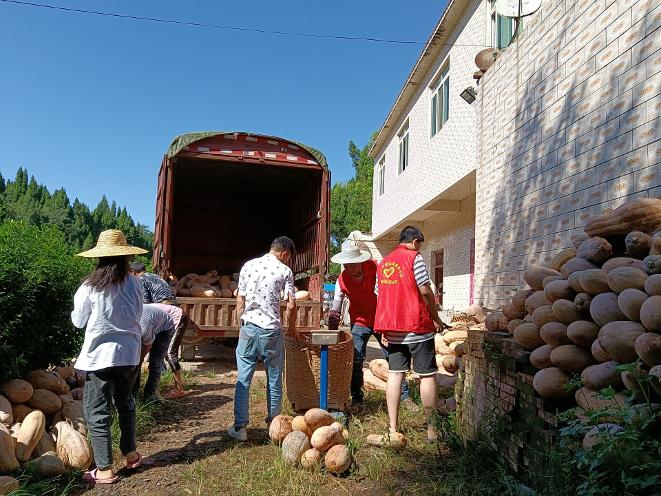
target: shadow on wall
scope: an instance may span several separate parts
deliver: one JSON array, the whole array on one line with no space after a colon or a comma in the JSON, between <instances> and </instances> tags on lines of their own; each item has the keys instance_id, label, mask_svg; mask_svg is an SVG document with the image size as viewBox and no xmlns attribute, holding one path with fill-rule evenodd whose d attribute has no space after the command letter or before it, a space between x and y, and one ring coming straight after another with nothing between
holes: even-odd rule
<instances>
[{"instance_id":1,"label":"shadow on wall","mask_svg":"<svg viewBox=\"0 0 661 496\"><path fill-rule=\"evenodd\" d=\"M630 198L648 195L649 190L659 184L658 172L641 171L647 164L646 136L654 137L655 131L635 127L641 125L654 126L636 106L659 93L659 87L646 81L660 66L658 54L655 61L648 57L658 48L651 40L650 23L640 19L656 5L650 0L630 9L635 0L619 2L604 8L604 0L569 2L548 0L539 12L531 17L518 41L509 46L485 75L480 101L482 117L478 130L481 162L478 175L478 221L484 221L477 231L477 253L482 253L478 301L495 308L508 300L517 289L525 285L522 275L526 267L544 262L560 249L569 246L589 217L611 210ZM654 36L658 36L658 26L652 25ZM633 17L634 27L627 21Z\"/></svg>"}]
</instances>

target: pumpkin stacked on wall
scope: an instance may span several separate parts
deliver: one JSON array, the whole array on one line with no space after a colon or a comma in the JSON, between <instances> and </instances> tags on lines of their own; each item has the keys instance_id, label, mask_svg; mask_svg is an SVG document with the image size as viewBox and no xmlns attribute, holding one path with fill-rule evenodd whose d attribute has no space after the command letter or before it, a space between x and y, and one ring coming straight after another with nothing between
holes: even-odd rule
<instances>
[{"instance_id":1,"label":"pumpkin stacked on wall","mask_svg":"<svg viewBox=\"0 0 661 496\"><path fill-rule=\"evenodd\" d=\"M608 213L589 219L585 227L586 236L576 240L574 247L563 250L543 266L527 268L523 277L530 288L518 292L501 311L487 318L487 328L494 330L510 329L516 342L531 352L530 361L537 370L532 385L540 396L553 399L574 396L580 407L593 409L597 402L597 392L609 386L618 391L637 388L636 382L618 369L618 365L639 361L641 373L652 376L652 385L660 393L659 378L661 370L661 199L644 199L630 201ZM582 387L574 393L565 386L574 375L580 375Z\"/></svg>"},{"instance_id":2,"label":"pumpkin stacked on wall","mask_svg":"<svg viewBox=\"0 0 661 496\"><path fill-rule=\"evenodd\" d=\"M87 469L92 462L92 454L87 439L87 430L83 415L82 392L83 378L77 374L73 367L59 367L51 371L43 370L32 371L23 379L12 379L0 385L0 474L8 474L18 469L21 464L34 460L34 466L37 473L44 477L52 477L63 474L67 469Z\"/></svg>"},{"instance_id":3,"label":"pumpkin stacked on wall","mask_svg":"<svg viewBox=\"0 0 661 496\"><path fill-rule=\"evenodd\" d=\"M270 425L269 434L272 441L281 446L283 459L290 465L308 469L317 468L323 464L328 472L335 474L342 474L348 470L353 460L350 450L346 445L349 439L349 432L325 410L317 408L309 409L304 415L293 417L281 415L274 418Z\"/></svg>"}]
</instances>

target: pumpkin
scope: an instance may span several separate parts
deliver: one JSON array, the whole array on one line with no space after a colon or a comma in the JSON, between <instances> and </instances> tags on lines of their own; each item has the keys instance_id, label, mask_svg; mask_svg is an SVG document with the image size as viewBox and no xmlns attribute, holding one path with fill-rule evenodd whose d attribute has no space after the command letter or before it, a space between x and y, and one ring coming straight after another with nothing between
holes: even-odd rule
<instances>
[{"instance_id":1,"label":"pumpkin","mask_svg":"<svg viewBox=\"0 0 661 496\"><path fill-rule=\"evenodd\" d=\"M546 344L537 348L531 352L530 357L530 362L535 368L540 369L548 368L553 366L550 359L550 355L553 349L550 345Z\"/></svg>"},{"instance_id":2,"label":"pumpkin","mask_svg":"<svg viewBox=\"0 0 661 496\"><path fill-rule=\"evenodd\" d=\"M661 274L661 255L649 255L643 259L643 263L644 269L648 274L652 275L656 275Z\"/></svg>"},{"instance_id":3,"label":"pumpkin","mask_svg":"<svg viewBox=\"0 0 661 496\"><path fill-rule=\"evenodd\" d=\"M549 268L536 266L532 266L527 269L524 273L524 280L532 289L537 290L543 290L543 279L546 277L551 275L560 276L561 274L557 271Z\"/></svg>"},{"instance_id":4,"label":"pumpkin","mask_svg":"<svg viewBox=\"0 0 661 496\"><path fill-rule=\"evenodd\" d=\"M657 232L655 232L652 237L652 244L649 255L661 255L661 231Z\"/></svg>"},{"instance_id":5,"label":"pumpkin","mask_svg":"<svg viewBox=\"0 0 661 496\"><path fill-rule=\"evenodd\" d=\"M480 323L484 322L486 318L486 314L484 310L480 305L476 304L472 304L466 309L464 313L469 317L473 318L476 322Z\"/></svg>"},{"instance_id":6,"label":"pumpkin","mask_svg":"<svg viewBox=\"0 0 661 496\"><path fill-rule=\"evenodd\" d=\"M399 448L403 448L407 445L407 440L405 436L401 433L397 432L391 432L385 435L374 434L368 435L366 439L366 443L371 446L380 447L385 446L398 449Z\"/></svg>"},{"instance_id":7,"label":"pumpkin","mask_svg":"<svg viewBox=\"0 0 661 496\"><path fill-rule=\"evenodd\" d=\"M32 463L33 466L38 474L42 477L50 478L65 474L67 469L66 468L63 461L58 458L54 449L36 458Z\"/></svg>"},{"instance_id":8,"label":"pumpkin","mask_svg":"<svg viewBox=\"0 0 661 496\"><path fill-rule=\"evenodd\" d=\"M62 402L58 395L49 390L36 388L27 404L35 410L39 410L48 415L56 413L62 409Z\"/></svg>"},{"instance_id":9,"label":"pumpkin","mask_svg":"<svg viewBox=\"0 0 661 496\"><path fill-rule=\"evenodd\" d=\"M67 366L63 367L57 367L54 369L57 374L65 381L75 375L75 370L73 366Z\"/></svg>"},{"instance_id":10,"label":"pumpkin","mask_svg":"<svg viewBox=\"0 0 661 496\"><path fill-rule=\"evenodd\" d=\"M567 326L558 322L550 322L543 325L540 330L540 336L544 342L554 348L563 345L571 343L567 336Z\"/></svg>"},{"instance_id":11,"label":"pumpkin","mask_svg":"<svg viewBox=\"0 0 661 496\"><path fill-rule=\"evenodd\" d=\"M6 398L0 394L0 423L3 423L8 426L12 424L13 420L12 407L10 401Z\"/></svg>"},{"instance_id":12,"label":"pumpkin","mask_svg":"<svg viewBox=\"0 0 661 496\"><path fill-rule=\"evenodd\" d=\"M590 350L593 342L598 338L599 328L596 324L590 321L582 320L578 320L571 323L567 328L567 338L573 343L586 349Z\"/></svg>"},{"instance_id":13,"label":"pumpkin","mask_svg":"<svg viewBox=\"0 0 661 496\"><path fill-rule=\"evenodd\" d=\"M350 466L352 462L351 452L348 447L344 445L337 445L330 448L324 459L324 463L328 471L335 474L340 474L345 472Z\"/></svg>"},{"instance_id":14,"label":"pumpkin","mask_svg":"<svg viewBox=\"0 0 661 496\"><path fill-rule=\"evenodd\" d=\"M633 258L644 259L648 254L652 245L652 237L645 233L638 231L631 231L625 238L626 254Z\"/></svg>"},{"instance_id":15,"label":"pumpkin","mask_svg":"<svg viewBox=\"0 0 661 496\"><path fill-rule=\"evenodd\" d=\"M15 455L15 448L10 431L2 424L0 424L0 473L9 473L13 472L19 468L19 463Z\"/></svg>"},{"instance_id":16,"label":"pumpkin","mask_svg":"<svg viewBox=\"0 0 661 496\"><path fill-rule=\"evenodd\" d=\"M561 270L562 275L566 280L573 273L579 271L598 268L595 264L581 258L572 258L564 264Z\"/></svg>"},{"instance_id":17,"label":"pumpkin","mask_svg":"<svg viewBox=\"0 0 661 496\"><path fill-rule=\"evenodd\" d=\"M33 393L33 387L26 381L19 379L14 379L4 383L0 389L3 394L12 404L23 403L28 401L31 397Z\"/></svg>"},{"instance_id":18,"label":"pumpkin","mask_svg":"<svg viewBox=\"0 0 661 496\"><path fill-rule=\"evenodd\" d=\"M560 280L564 280L561 275L555 276L557 275L552 275L544 278L543 282L542 283L544 291L550 282Z\"/></svg>"},{"instance_id":19,"label":"pumpkin","mask_svg":"<svg viewBox=\"0 0 661 496\"><path fill-rule=\"evenodd\" d=\"M64 463L69 468L84 470L88 468L92 462L92 453L86 438L66 422L62 421L56 424L53 428L56 435L56 449L57 455Z\"/></svg>"},{"instance_id":20,"label":"pumpkin","mask_svg":"<svg viewBox=\"0 0 661 496\"><path fill-rule=\"evenodd\" d=\"M595 295L611 291L608 281L608 275L609 273L602 269L590 269L580 272L580 282L584 292L594 296Z\"/></svg>"},{"instance_id":21,"label":"pumpkin","mask_svg":"<svg viewBox=\"0 0 661 496\"><path fill-rule=\"evenodd\" d=\"M305 422L305 416L300 415L293 418L291 424L293 432L294 431L302 432L306 434L309 439L313 432Z\"/></svg>"},{"instance_id":22,"label":"pumpkin","mask_svg":"<svg viewBox=\"0 0 661 496\"><path fill-rule=\"evenodd\" d=\"M59 395L59 397L63 405L73 402L74 400L73 395L72 397L71 393L66 393L68 394Z\"/></svg>"},{"instance_id":23,"label":"pumpkin","mask_svg":"<svg viewBox=\"0 0 661 496\"><path fill-rule=\"evenodd\" d=\"M561 322L565 324L569 324L582 318L582 314L574 302L564 299L560 299L553 302L552 309L553 315Z\"/></svg>"},{"instance_id":24,"label":"pumpkin","mask_svg":"<svg viewBox=\"0 0 661 496\"><path fill-rule=\"evenodd\" d=\"M595 264L601 264L613 256L613 250L611 244L606 239L596 236L587 239L580 245L577 251L576 257L586 260Z\"/></svg>"},{"instance_id":25,"label":"pumpkin","mask_svg":"<svg viewBox=\"0 0 661 496\"><path fill-rule=\"evenodd\" d=\"M550 355L550 359L552 364L562 370L569 373L576 373L580 372L588 366L595 362L590 352L587 351L580 347L573 344L559 346L552 351Z\"/></svg>"},{"instance_id":26,"label":"pumpkin","mask_svg":"<svg viewBox=\"0 0 661 496\"><path fill-rule=\"evenodd\" d=\"M300 461L301 466L306 469L313 468L317 466L321 463L321 453L314 448L310 448L304 452L301 456Z\"/></svg>"},{"instance_id":27,"label":"pumpkin","mask_svg":"<svg viewBox=\"0 0 661 496\"><path fill-rule=\"evenodd\" d=\"M331 426L322 426L315 430L310 440L313 447L322 453L328 451L331 447L344 442L341 430Z\"/></svg>"},{"instance_id":28,"label":"pumpkin","mask_svg":"<svg viewBox=\"0 0 661 496\"><path fill-rule=\"evenodd\" d=\"M523 347L528 350L533 350L545 344L545 343L541 337L539 327L533 323L524 323L517 327L514 332L513 337L514 341Z\"/></svg>"},{"instance_id":29,"label":"pumpkin","mask_svg":"<svg viewBox=\"0 0 661 496\"><path fill-rule=\"evenodd\" d=\"M655 274L649 276L646 280L644 285L644 289L647 294L651 296L661 296L661 274Z\"/></svg>"},{"instance_id":30,"label":"pumpkin","mask_svg":"<svg viewBox=\"0 0 661 496\"><path fill-rule=\"evenodd\" d=\"M610 386L617 390L621 390L623 386L621 374L617 369L618 364L614 360L586 367L581 374L581 380L584 386L594 391L599 391Z\"/></svg>"},{"instance_id":31,"label":"pumpkin","mask_svg":"<svg viewBox=\"0 0 661 496\"><path fill-rule=\"evenodd\" d=\"M463 341L467 339L468 335L467 331L463 330L455 330L451 331L447 331L444 335L443 333L443 338L444 342L448 345L453 342L458 341Z\"/></svg>"},{"instance_id":32,"label":"pumpkin","mask_svg":"<svg viewBox=\"0 0 661 496\"><path fill-rule=\"evenodd\" d=\"M611 211L588 219L584 228L585 232L590 236L604 236L625 235L631 231L640 231L646 233L651 233L655 232L661 228L661 199L653 198L638 198L627 202Z\"/></svg>"},{"instance_id":33,"label":"pumpkin","mask_svg":"<svg viewBox=\"0 0 661 496\"><path fill-rule=\"evenodd\" d=\"M534 323L540 328L545 324L551 322L557 322L558 320L554 313L551 305L546 305L538 308L533 312L532 317Z\"/></svg>"},{"instance_id":34,"label":"pumpkin","mask_svg":"<svg viewBox=\"0 0 661 496\"><path fill-rule=\"evenodd\" d=\"M28 373L26 380L36 389L46 389L59 395L68 393L71 390L64 380L58 376L56 372L51 372L44 370L35 370Z\"/></svg>"},{"instance_id":35,"label":"pumpkin","mask_svg":"<svg viewBox=\"0 0 661 496\"><path fill-rule=\"evenodd\" d=\"M310 299L309 292L304 290L299 290L301 291L296 291L294 297L296 301L304 301Z\"/></svg>"},{"instance_id":36,"label":"pumpkin","mask_svg":"<svg viewBox=\"0 0 661 496\"><path fill-rule=\"evenodd\" d=\"M222 275L219 279L218 283L221 289L229 289L232 280L230 276L226 275Z\"/></svg>"},{"instance_id":37,"label":"pumpkin","mask_svg":"<svg viewBox=\"0 0 661 496\"><path fill-rule=\"evenodd\" d=\"M625 290L618 295L618 305L623 314L630 320L637 322L640 322L640 309L643 303L649 297L646 293L637 289L630 288Z\"/></svg>"},{"instance_id":38,"label":"pumpkin","mask_svg":"<svg viewBox=\"0 0 661 496\"><path fill-rule=\"evenodd\" d=\"M450 346L450 350L454 355L458 357L462 357L465 353L464 342L454 341L456 342L451 343Z\"/></svg>"},{"instance_id":39,"label":"pumpkin","mask_svg":"<svg viewBox=\"0 0 661 496\"><path fill-rule=\"evenodd\" d=\"M533 387L538 394L544 398L555 399L564 398L572 395L571 391L564 387L570 381L571 377L567 373L556 367L550 367L539 370L535 375L533 379Z\"/></svg>"},{"instance_id":40,"label":"pumpkin","mask_svg":"<svg viewBox=\"0 0 661 496\"><path fill-rule=\"evenodd\" d=\"M646 404L640 404L632 405L629 411L630 420L631 424L638 426L648 422L654 418L658 413L661 409L661 404L657 403L648 403Z\"/></svg>"},{"instance_id":41,"label":"pumpkin","mask_svg":"<svg viewBox=\"0 0 661 496\"><path fill-rule=\"evenodd\" d=\"M12 408L12 413L14 422L22 422L28 414L34 410L27 405L21 404L15 404Z\"/></svg>"},{"instance_id":42,"label":"pumpkin","mask_svg":"<svg viewBox=\"0 0 661 496\"><path fill-rule=\"evenodd\" d=\"M654 295L656 296L651 296L641 305L640 312L640 319L642 324L648 331L661 332L661 295Z\"/></svg>"},{"instance_id":43,"label":"pumpkin","mask_svg":"<svg viewBox=\"0 0 661 496\"><path fill-rule=\"evenodd\" d=\"M15 448L17 442L18 434L20 431L21 424L20 422L16 422L9 427L9 429L12 439Z\"/></svg>"},{"instance_id":44,"label":"pumpkin","mask_svg":"<svg viewBox=\"0 0 661 496\"><path fill-rule=\"evenodd\" d=\"M544 292L545 291L537 291L527 298L525 304L526 312L531 315L532 315L537 308L544 306L551 305L552 302L548 301Z\"/></svg>"},{"instance_id":45,"label":"pumpkin","mask_svg":"<svg viewBox=\"0 0 661 496\"><path fill-rule=\"evenodd\" d=\"M559 280L552 281L545 286L544 291L546 297L548 301L553 302L560 299L574 299L575 293L569 284L567 280L561 279Z\"/></svg>"},{"instance_id":46,"label":"pumpkin","mask_svg":"<svg viewBox=\"0 0 661 496\"><path fill-rule=\"evenodd\" d=\"M607 273L608 280L608 284L612 291L616 293L620 293L626 289L631 288L642 290L648 275L641 269L630 267L619 267L612 270Z\"/></svg>"},{"instance_id":47,"label":"pumpkin","mask_svg":"<svg viewBox=\"0 0 661 496\"><path fill-rule=\"evenodd\" d=\"M507 303L502 306L502 312L504 316L508 319L520 319L525 316L525 310L522 311L517 308L510 302Z\"/></svg>"},{"instance_id":48,"label":"pumpkin","mask_svg":"<svg viewBox=\"0 0 661 496\"><path fill-rule=\"evenodd\" d=\"M661 365L661 334L650 332L645 332L637 338L634 344L634 348L637 354L645 364L651 367L658 365Z\"/></svg>"},{"instance_id":49,"label":"pumpkin","mask_svg":"<svg viewBox=\"0 0 661 496\"><path fill-rule=\"evenodd\" d=\"M317 408L314 408L307 411L304 417L306 423L313 432L320 427L325 426L330 426L334 421L333 417L325 410Z\"/></svg>"},{"instance_id":50,"label":"pumpkin","mask_svg":"<svg viewBox=\"0 0 661 496\"><path fill-rule=\"evenodd\" d=\"M437 333L434 336L435 350L436 354L448 354L450 353L449 346L445 343L441 334Z\"/></svg>"},{"instance_id":51,"label":"pumpkin","mask_svg":"<svg viewBox=\"0 0 661 496\"><path fill-rule=\"evenodd\" d=\"M521 324L525 322L521 319L513 319L508 322L508 324L507 331L511 334L513 334L514 330Z\"/></svg>"},{"instance_id":52,"label":"pumpkin","mask_svg":"<svg viewBox=\"0 0 661 496\"><path fill-rule=\"evenodd\" d=\"M543 264L543 266L560 272L561 267L569 260L575 257L577 252L576 248L570 247L562 250L557 253L549 260Z\"/></svg>"},{"instance_id":53,"label":"pumpkin","mask_svg":"<svg viewBox=\"0 0 661 496\"><path fill-rule=\"evenodd\" d=\"M576 271L569 275L567 279L569 285L575 292L580 293L585 292L580 282L580 278L583 271Z\"/></svg>"},{"instance_id":54,"label":"pumpkin","mask_svg":"<svg viewBox=\"0 0 661 496\"><path fill-rule=\"evenodd\" d=\"M269 427L269 436L272 441L277 444L280 444L291 431L292 433L292 417L285 415L278 415L273 418Z\"/></svg>"},{"instance_id":55,"label":"pumpkin","mask_svg":"<svg viewBox=\"0 0 661 496\"><path fill-rule=\"evenodd\" d=\"M83 394L84 390L81 386L80 388L76 388L70 391L71 397L75 400L82 400L83 398Z\"/></svg>"},{"instance_id":56,"label":"pumpkin","mask_svg":"<svg viewBox=\"0 0 661 496\"><path fill-rule=\"evenodd\" d=\"M373 359L369 364L369 368L372 373L377 377L385 381L388 381L389 369L388 361L384 359Z\"/></svg>"},{"instance_id":57,"label":"pumpkin","mask_svg":"<svg viewBox=\"0 0 661 496\"><path fill-rule=\"evenodd\" d=\"M624 429L617 424L609 423L603 423L595 426L585 434L582 444L584 450L588 451L605 439L612 437L624 431Z\"/></svg>"},{"instance_id":58,"label":"pumpkin","mask_svg":"<svg viewBox=\"0 0 661 496\"><path fill-rule=\"evenodd\" d=\"M625 394L619 393L615 393L612 397L606 398L602 398L599 392L593 391L585 387L581 387L576 391L574 396L577 403L580 407L587 411L595 411L613 407L624 408L627 397Z\"/></svg>"},{"instance_id":59,"label":"pumpkin","mask_svg":"<svg viewBox=\"0 0 661 496\"><path fill-rule=\"evenodd\" d=\"M455 372L460 368L461 364L461 359L453 355L446 355L442 356L438 354L436 357L437 367L445 370L451 373Z\"/></svg>"},{"instance_id":60,"label":"pumpkin","mask_svg":"<svg viewBox=\"0 0 661 496\"><path fill-rule=\"evenodd\" d=\"M612 357L603 349L599 343L598 339L594 340L591 346L591 352L594 358L600 363L604 363L612 360Z\"/></svg>"},{"instance_id":61,"label":"pumpkin","mask_svg":"<svg viewBox=\"0 0 661 496\"><path fill-rule=\"evenodd\" d=\"M44 430L32 453L32 457L37 457L51 451L56 451L56 446L52 436L48 431Z\"/></svg>"},{"instance_id":62,"label":"pumpkin","mask_svg":"<svg viewBox=\"0 0 661 496\"><path fill-rule=\"evenodd\" d=\"M584 232L580 231L572 234L571 237L572 243L575 248L578 249L583 242L590 237Z\"/></svg>"},{"instance_id":63,"label":"pumpkin","mask_svg":"<svg viewBox=\"0 0 661 496\"><path fill-rule=\"evenodd\" d=\"M73 401L64 405L61 411L62 416L80 433L86 437L88 432L84 414L83 406L80 401Z\"/></svg>"},{"instance_id":64,"label":"pumpkin","mask_svg":"<svg viewBox=\"0 0 661 496\"><path fill-rule=\"evenodd\" d=\"M598 324L601 327L610 322L626 320L626 316L621 311L617 303L618 295L611 292L596 295L592 300L590 306L590 313L592 320Z\"/></svg>"},{"instance_id":65,"label":"pumpkin","mask_svg":"<svg viewBox=\"0 0 661 496\"><path fill-rule=\"evenodd\" d=\"M650 369L648 374L650 378L650 383L657 395L661 395L661 365L657 365Z\"/></svg>"},{"instance_id":66,"label":"pumpkin","mask_svg":"<svg viewBox=\"0 0 661 496\"><path fill-rule=\"evenodd\" d=\"M590 305L592 301L592 297L586 293L580 293L575 296L574 303L578 311L582 314L586 316L590 315L589 310L590 312Z\"/></svg>"},{"instance_id":67,"label":"pumpkin","mask_svg":"<svg viewBox=\"0 0 661 496\"><path fill-rule=\"evenodd\" d=\"M607 324L600 329L598 339L601 346L615 361L622 363L628 363L633 361L637 358L634 346L636 339L646 331L640 324L628 321L615 321Z\"/></svg>"},{"instance_id":68,"label":"pumpkin","mask_svg":"<svg viewBox=\"0 0 661 496\"><path fill-rule=\"evenodd\" d=\"M7 495L19 489L20 485L19 481L13 477L9 476L0 476L0 495Z\"/></svg>"},{"instance_id":69,"label":"pumpkin","mask_svg":"<svg viewBox=\"0 0 661 496\"><path fill-rule=\"evenodd\" d=\"M25 462L29 460L34 449L40 440L45 430L46 420L45 415L40 411L36 410L29 413L22 422L18 435L16 447L16 457L19 462Z\"/></svg>"},{"instance_id":70,"label":"pumpkin","mask_svg":"<svg viewBox=\"0 0 661 496\"><path fill-rule=\"evenodd\" d=\"M519 311L525 313L526 311L526 302L527 298L534 294L535 290L518 290L512 298L511 302L514 307Z\"/></svg>"},{"instance_id":71,"label":"pumpkin","mask_svg":"<svg viewBox=\"0 0 661 496\"><path fill-rule=\"evenodd\" d=\"M303 453L311 447L309 438L304 432L296 431L291 431L285 438L282 443L282 456L285 461L291 465L298 465L300 459Z\"/></svg>"},{"instance_id":72,"label":"pumpkin","mask_svg":"<svg viewBox=\"0 0 661 496\"><path fill-rule=\"evenodd\" d=\"M504 316L502 312L494 312L486 316L485 325L487 330L494 331L503 331L507 330L508 321L507 317ZM458 332L456 331L449 331L452 332Z\"/></svg>"},{"instance_id":73,"label":"pumpkin","mask_svg":"<svg viewBox=\"0 0 661 496\"><path fill-rule=\"evenodd\" d=\"M642 390L636 376L637 375L630 371L622 371L621 375L622 381L626 389L630 391L634 392L634 397L639 400L644 400L645 396L642 394Z\"/></svg>"},{"instance_id":74,"label":"pumpkin","mask_svg":"<svg viewBox=\"0 0 661 496\"><path fill-rule=\"evenodd\" d=\"M638 268L642 270L644 269L643 261L629 257L616 257L607 261L602 265L602 269L608 272L616 268L623 267L629 267Z\"/></svg>"}]
</instances>

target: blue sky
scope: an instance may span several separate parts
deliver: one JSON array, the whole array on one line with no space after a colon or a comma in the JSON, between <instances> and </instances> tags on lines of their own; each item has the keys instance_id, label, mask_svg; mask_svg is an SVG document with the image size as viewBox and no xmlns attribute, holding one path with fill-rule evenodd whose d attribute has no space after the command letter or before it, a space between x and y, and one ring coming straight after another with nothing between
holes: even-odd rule
<instances>
[{"instance_id":1,"label":"blue sky","mask_svg":"<svg viewBox=\"0 0 661 496\"><path fill-rule=\"evenodd\" d=\"M290 37L190 27L61 12L0 2L0 172L11 179L20 165L51 189L64 185L69 195L94 206L103 194L127 207L136 220L153 227L156 179L162 156L174 135L195 130L246 130L285 137L309 144L326 153L335 181L348 179L353 172L346 148L350 139L361 145L379 128L421 50L422 46ZM319 0L230 2L217 0L163 1L41 0L54 5L190 21L288 31L426 41L447 3L443 0Z\"/></svg>"}]
</instances>

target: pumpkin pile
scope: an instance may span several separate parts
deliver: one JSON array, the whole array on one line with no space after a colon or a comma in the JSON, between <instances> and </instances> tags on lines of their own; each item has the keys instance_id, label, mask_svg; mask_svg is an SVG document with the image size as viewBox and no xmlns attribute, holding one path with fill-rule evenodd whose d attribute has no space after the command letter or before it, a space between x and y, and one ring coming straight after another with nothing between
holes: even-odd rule
<instances>
[{"instance_id":1,"label":"pumpkin pile","mask_svg":"<svg viewBox=\"0 0 661 496\"><path fill-rule=\"evenodd\" d=\"M202 275L194 273L189 273L179 279L175 276L169 277L169 283L175 295L183 297L233 298L237 296L238 290L239 273L234 273L230 275L219 275L218 270L212 270ZM309 292L296 289L295 297L297 301L303 301L309 299Z\"/></svg>"},{"instance_id":2,"label":"pumpkin pile","mask_svg":"<svg viewBox=\"0 0 661 496\"><path fill-rule=\"evenodd\" d=\"M617 391L634 390L638 387L630 372L620 372L616 366L638 361L641 373L652 376L652 387L661 395L661 360L661 199L645 198L631 201L608 213L589 219L584 229L586 234L576 239L573 247L563 250L542 266L531 267L525 271L524 278L529 288L517 292L501 311L488 315L486 322L488 329L512 332L514 341L531 351L530 362L539 371L534 375L533 387L540 396L553 399L571 396L572 392L564 387L574 374L580 374L582 386L574 395L580 408L593 410L601 405L596 392L610 386ZM624 396L620 393L614 399L624 402Z\"/></svg>"},{"instance_id":3,"label":"pumpkin pile","mask_svg":"<svg viewBox=\"0 0 661 496\"><path fill-rule=\"evenodd\" d=\"M87 441L87 429L84 419L82 401L82 390L78 387L84 383L84 379L76 373L73 367L58 367L52 371L35 370L27 374L26 379L13 379L0 385L0 474L9 474L18 469L20 465L31 460L36 472L43 477L52 477L63 474L68 469L86 469L92 464L92 453ZM15 489L10 477L0 477L0 495L4 484Z\"/></svg>"},{"instance_id":4,"label":"pumpkin pile","mask_svg":"<svg viewBox=\"0 0 661 496\"><path fill-rule=\"evenodd\" d=\"M346 445L349 439L349 432L325 410L317 408L309 409L304 415L293 417L285 415L276 416L272 421L269 430L269 436L274 443L281 446L283 459L292 466L299 466L306 469L318 468L323 464L330 473L341 474L347 471L351 465L352 459L351 451Z\"/></svg>"}]
</instances>

